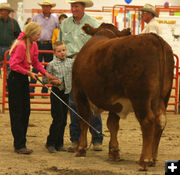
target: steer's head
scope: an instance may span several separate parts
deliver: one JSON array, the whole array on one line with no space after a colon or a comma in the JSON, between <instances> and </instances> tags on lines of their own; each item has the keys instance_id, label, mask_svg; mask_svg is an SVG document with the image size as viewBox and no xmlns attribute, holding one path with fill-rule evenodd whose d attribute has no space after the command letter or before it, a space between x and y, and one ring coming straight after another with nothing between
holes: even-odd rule
<instances>
[{"instance_id":1,"label":"steer's head","mask_svg":"<svg viewBox=\"0 0 180 175\"><path fill-rule=\"evenodd\" d=\"M98 28L94 28L90 25L89 24L85 24L82 28L85 33L91 35L91 36L98 35L103 35L111 38L115 37L119 37L129 35L131 34L130 29L131 28L125 29L121 31L118 30L117 27L112 24L108 23L102 23Z\"/></svg>"}]
</instances>

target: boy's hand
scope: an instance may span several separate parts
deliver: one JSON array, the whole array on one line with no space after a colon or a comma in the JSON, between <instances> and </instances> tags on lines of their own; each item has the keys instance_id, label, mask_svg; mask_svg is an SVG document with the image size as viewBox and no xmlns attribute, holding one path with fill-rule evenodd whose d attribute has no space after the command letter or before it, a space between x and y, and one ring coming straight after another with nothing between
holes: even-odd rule
<instances>
[{"instance_id":1,"label":"boy's hand","mask_svg":"<svg viewBox=\"0 0 180 175\"><path fill-rule=\"evenodd\" d=\"M61 81L57 79L58 80L51 80L50 82L52 85L56 85L57 86L61 84Z\"/></svg>"},{"instance_id":2,"label":"boy's hand","mask_svg":"<svg viewBox=\"0 0 180 175\"><path fill-rule=\"evenodd\" d=\"M47 72L45 74L46 78L47 76L48 81L57 80L58 80L57 77L54 76Z\"/></svg>"}]
</instances>

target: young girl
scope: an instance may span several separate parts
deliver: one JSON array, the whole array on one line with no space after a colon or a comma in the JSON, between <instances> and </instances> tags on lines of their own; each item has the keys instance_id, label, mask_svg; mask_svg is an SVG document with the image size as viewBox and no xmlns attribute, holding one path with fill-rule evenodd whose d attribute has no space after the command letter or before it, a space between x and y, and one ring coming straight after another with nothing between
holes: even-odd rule
<instances>
[{"instance_id":1,"label":"young girl","mask_svg":"<svg viewBox=\"0 0 180 175\"><path fill-rule=\"evenodd\" d=\"M38 48L36 42L36 40L40 37L41 33L41 26L35 22L31 22L25 26L24 31L20 33L19 37L15 41L12 46L10 50L10 60L9 62L11 71L8 77L7 81L9 94L8 99L9 97L9 108L11 125L11 129L14 139L14 147L16 153L25 154L30 154L34 151L26 148L26 134L29 120L30 112L30 104L29 83L28 76L34 79L36 79L37 74L30 71L30 66L32 63L32 66L44 75L50 80L56 78L50 74L46 71L38 60Z\"/></svg>"}]
</instances>

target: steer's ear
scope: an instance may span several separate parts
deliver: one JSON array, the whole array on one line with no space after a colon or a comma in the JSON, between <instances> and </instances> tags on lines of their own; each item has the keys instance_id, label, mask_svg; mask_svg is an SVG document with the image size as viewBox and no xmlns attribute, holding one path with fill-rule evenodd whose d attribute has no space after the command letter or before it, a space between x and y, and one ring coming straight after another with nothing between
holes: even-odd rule
<instances>
[{"instance_id":1,"label":"steer's ear","mask_svg":"<svg viewBox=\"0 0 180 175\"><path fill-rule=\"evenodd\" d=\"M96 33L96 29L91 26L92 25L86 24L83 26L82 25L82 30L87 34L92 36Z\"/></svg>"},{"instance_id":2,"label":"steer's ear","mask_svg":"<svg viewBox=\"0 0 180 175\"><path fill-rule=\"evenodd\" d=\"M123 30L118 32L118 35L119 37L124 36L131 35L131 33L130 28L126 28L128 29L123 29Z\"/></svg>"}]
</instances>

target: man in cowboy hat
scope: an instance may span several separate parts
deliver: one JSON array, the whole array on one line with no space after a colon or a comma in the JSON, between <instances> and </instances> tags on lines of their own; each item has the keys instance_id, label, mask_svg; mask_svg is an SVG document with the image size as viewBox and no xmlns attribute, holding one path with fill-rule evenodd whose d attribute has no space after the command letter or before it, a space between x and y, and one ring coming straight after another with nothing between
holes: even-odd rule
<instances>
[{"instance_id":1,"label":"man in cowboy hat","mask_svg":"<svg viewBox=\"0 0 180 175\"><path fill-rule=\"evenodd\" d=\"M41 2L36 3L42 8L42 13L40 13L36 15L31 20L40 24L42 28L42 31L40 39L37 42L39 51L40 50L52 50L52 46L51 39L52 41L52 36L54 29L59 27L59 23L58 18L51 14L51 8L55 7L56 5L56 3L54 3L49 0L44 0ZM44 53L40 53L39 56L39 61L42 62L44 58L45 63L46 62L50 62L53 58L53 54ZM34 93L35 89L35 87L30 87L30 93ZM43 87L41 91L43 93L47 93L47 88ZM35 84L36 84L36 80L32 79L31 79L30 83ZM33 68L33 72L37 73L38 72L34 69ZM48 96L43 96L41 97L45 98ZM34 96L31 96L31 98L34 98Z\"/></svg>"},{"instance_id":2,"label":"man in cowboy hat","mask_svg":"<svg viewBox=\"0 0 180 175\"><path fill-rule=\"evenodd\" d=\"M90 7L94 6L92 0L67 0L68 4L69 2L71 7L72 16L66 19L61 23L59 35L60 40L64 42L67 48L67 53L68 57L74 57L80 50L85 43L89 40L90 36L85 34L81 29L84 24L87 23L96 28L100 25L97 20L89 16L85 13L85 9L86 7ZM71 123L70 126L70 139L72 143L73 144L69 147L68 151L71 152L75 151L80 134L80 130L78 117L71 110L70 112ZM102 146L103 136L96 133L92 131L93 135L93 149L96 151L100 151L102 150ZM94 117L93 118L93 122L92 120L93 125L98 131L102 132L102 125L101 116L99 115ZM70 107L74 109L76 112L76 108L74 103L72 91L70 94L69 103Z\"/></svg>"},{"instance_id":3,"label":"man in cowboy hat","mask_svg":"<svg viewBox=\"0 0 180 175\"><path fill-rule=\"evenodd\" d=\"M147 24L143 30L142 33L148 33L152 32L158 34L158 35L162 35L162 30L159 23L155 20L155 17L158 17L158 15L156 11L155 12L155 7L149 4L145 4L143 8L139 9L142 13L142 19L146 24L147 22Z\"/></svg>"},{"instance_id":4,"label":"man in cowboy hat","mask_svg":"<svg viewBox=\"0 0 180 175\"><path fill-rule=\"evenodd\" d=\"M0 62L4 60L4 53L8 50L9 50L12 43L18 36L21 31L21 30L17 21L9 16L10 13L15 11L11 8L11 7L9 3L1 3L0 6ZM7 59L9 60L9 55L7 55ZM0 67L1 67L1 63L0 63Z\"/></svg>"}]
</instances>

